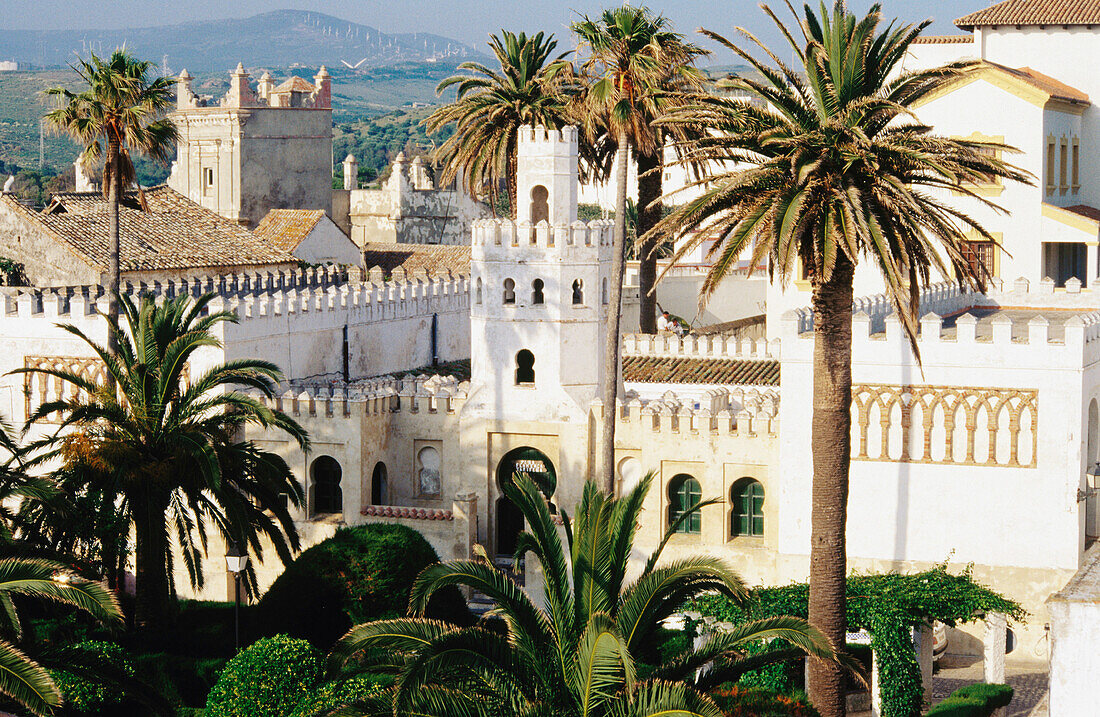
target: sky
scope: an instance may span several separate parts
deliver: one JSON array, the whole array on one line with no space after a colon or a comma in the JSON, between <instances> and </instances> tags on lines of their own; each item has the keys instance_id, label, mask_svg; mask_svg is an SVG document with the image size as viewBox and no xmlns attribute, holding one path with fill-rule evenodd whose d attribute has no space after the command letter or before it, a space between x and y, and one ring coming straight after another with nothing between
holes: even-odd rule
<instances>
[{"instance_id":1,"label":"sky","mask_svg":"<svg viewBox=\"0 0 1100 717\"><path fill-rule=\"evenodd\" d=\"M436 0L282 0L274 3L255 0L169 0L0 0L0 22L6 30L111 29L181 23L189 21L244 17L276 9L292 8L313 10L374 27L384 32L430 32L483 49L487 33L501 29L554 32L562 39L568 36L568 25L581 13L594 14L613 4L614 0ZM730 36L739 24L771 43L779 39L755 0L647 0L648 7L669 17L679 32L690 33L700 26ZM883 0L884 15L912 22L934 18L932 32L940 34L958 32L950 20L987 5L989 0ZM863 10L871 4L866 0L849 0L852 9ZM768 0L774 7L783 8L781 0Z\"/></svg>"}]
</instances>

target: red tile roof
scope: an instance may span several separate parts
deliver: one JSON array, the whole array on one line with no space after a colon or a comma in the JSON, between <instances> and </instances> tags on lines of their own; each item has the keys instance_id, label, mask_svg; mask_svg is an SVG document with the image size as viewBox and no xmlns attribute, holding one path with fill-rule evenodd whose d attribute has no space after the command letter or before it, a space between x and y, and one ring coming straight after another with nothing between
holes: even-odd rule
<instances>
[{"instance_id":1,"label":"red tile roof","mask_svg":"<svg viewBox=\"0 0 1100 717\"><path fill-rule=\"evenodd\" d=\"M968 29L978 26L1005 25L1081 25L1100 24L1100 0L1005 0L957 19L955 23L959 28Z\"/></svg>"},{"instance_id":2,"label":"red tile roof","mask_svg":"<svg viewBox=\"0 0 1100 717\"><path fill-rule=\"evenodd\" d=\"M1100 221L1100 208L1093 207L1088 205L1080 204L1067 207L1063 207L1066 211L1071 212L1095 221Z\"/></svg>"},{"instance_id":3,"label":"red tile roof","mask_svg":"<svg viewBox=\"0 0 1100 717\"><path fill-rule=\"evenodd\" d=\"M916 38L912 44L965 44L973 42L973 36L969 35L923 35Z\"/></svg>"},{"instance_id":4,"label":"red tile roof","mask_svg":"<svg viewBox=\"0 0 1100 717\"><path fill-rule=\"evenodd\" d=\"M310 234L325 214L323 210L281 209L273 209L262 219L253 231L256 236L276 247L288 252L293 252Z\"/></svg>"},{"instance_id":5,"label":"red tile roof","mask_svg":"<svg viewBox=\"0 0 1100 717\"><path fill-rule=\"evenodd\" d=\"M704 359L694 358L639 356L623 356L623 380L628 382L651 383L676 383L687 384L779 386L780 366L778 360L751 360L708 358Z\"/></svg>"},{"instance_id":6,"label":"red tile roof","mask_svg":"<svg viewBox=\"0 0 1100 717\"><path fill-rule=\"evenodd\" d=\"M410 273L445 274L448 270L453 274L469 275L471 250L469 246L432 245L389 243L367 243L363 246L363 266L368 270L376 266L380 267L384 273L389 274L399 267Z\"/></svg>"}]
</instances>

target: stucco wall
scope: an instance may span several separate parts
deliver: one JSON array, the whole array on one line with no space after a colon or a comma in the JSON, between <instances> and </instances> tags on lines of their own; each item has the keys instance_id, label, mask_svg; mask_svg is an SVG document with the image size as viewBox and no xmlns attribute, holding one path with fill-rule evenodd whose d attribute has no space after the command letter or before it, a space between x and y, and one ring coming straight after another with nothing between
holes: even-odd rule
<instances>
[{"instance_id":1,"label":"stucco wall","mask_svg":"<svg viewBox=\"0 0 1100 717\"><path fill-rule=\"evenodd\" d=\"M99 272L72 251L65 245L21 215L19 210L8 206L6 202L0 201L0 255L23 264L28 279L33 286L57 286L91 284L100 281Z\"/></svg>"}]
</instances>

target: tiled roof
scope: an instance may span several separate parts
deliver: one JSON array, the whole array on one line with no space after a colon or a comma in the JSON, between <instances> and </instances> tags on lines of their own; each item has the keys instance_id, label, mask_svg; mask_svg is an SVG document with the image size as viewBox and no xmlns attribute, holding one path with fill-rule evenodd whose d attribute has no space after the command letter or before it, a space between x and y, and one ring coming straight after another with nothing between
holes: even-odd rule
<instances>
[{"instance_id":1,"label":"tiled roof","mask_svg":"<svg viewBox=\"0 0 1100 717\"><path fill-rule=\"evenodd\" d=\"M912 44L964 44L973 42L973 37L970 35L921 35L914 40Z\"/></svg>"},{"instance_id":2,"label":"tiled roof","mask_svg":"<svg viewBox=\"0 0 1100 717\"><path fill-rule=\"evenodd\" d=\"M674 357L624 356L623 361L623 380L628 382L651 383L664 383L778 386L780 377L780 366L778 360L703 359Z\"/></svg>"},{"instance_id":3,"label":"tiled roof","mask_svg":"<svg viewBox=\"0 0 1100 717\"><path fill-rule=\"evenodd\" d=\"M198 269L252 265L297 264L293 256L258 239L248 230L194 203L163 184L145 191L147 211L142 211L136 192L125 192L119 209L121 268L125 271ZM57 193L49 209L38 213L21 206L9 195L3 195L0 199L26 219L47 231L94 267L105 271L108 263L109 237L108 201L99 193Z\"/></svg>"},{"instance_id":4,"label":"tiled roof","mask_svg":"<svg viewBox=\"0 0 1100 717\"><path fill-rule=\"evenodd\" d=\"M465 246L433 245L386 243L368 243L364 245L363 253L364 259L363 267L369 270L377 265L388 275L399 267L410 273L444 274L448 270L453 274L469 275L471 247Z\"/></svg>"},{"instance_id":5,"label":"tiled roof","mask_svg":"<svg viewBox=\"0 0 1100 717\"><path fill-rule=\"evenodd\" d=\"M294 76L280 84L272 91L276 93L301 92L312 93L316 88L313 84L298 76Z\"/></svg>"},{"instance_id":6,"label":"tiled roof","mask_svg":"<svg viewBox=\"0 0 1100 717\"><path fill-rule=\"evenodd\" d=\"M1011 68L995 63L990 63L1014 75L1024 81L1047 93L1054 99L1060 99L1080 103L1090 103L1089 95L1080 90L1028 67L1017 68Z\"/></svg>"},{"instance_id":7,"label":"tiled roof","mask_svg":"<svg viewBox=\"0 0 1100 717\"><path fill-rule=\"evenodd\" d=\"M958 27L967 29L977 26L1004 25L1079 25L1100 24L1100 0L1006 0L959 18L954 22Z\"/></svg>"},{"instance_id":8,"label":"tiled roof","mask_svg":"<svg viewBox=\"0 0 1100 717\"><path fill-rule=\"evenodd\" d=\"M1067 211L1087 218L1096 221L1100 221L1100 208L1093 207L1088 205L1081 204L1063 208Z\"/></svg>"},{"instance_id":9,"label":"tiled roof","mask_svg":"<svg viewBox=\"0 0 1100 717\"><path fill-rule=\"evenodd\" d=\"M256 236L276 247L288 252L293 252L312 231L325 214L323 210L281 209L273 209L262 219L253 231Z\"/></svg>"}]
</instances>

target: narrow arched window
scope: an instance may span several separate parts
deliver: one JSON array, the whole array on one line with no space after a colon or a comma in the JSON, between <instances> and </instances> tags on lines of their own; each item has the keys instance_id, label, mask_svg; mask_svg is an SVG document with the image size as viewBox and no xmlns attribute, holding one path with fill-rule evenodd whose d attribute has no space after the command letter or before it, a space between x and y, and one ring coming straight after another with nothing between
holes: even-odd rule
<instances>
[{"instance_id":1,"label":"narrow arched window","mask_svg":"<svg viewBox=\"0 0 1100 717\"><path fill-rule=\"evenodd\" d=\"M386 465L382 462L378 462L374 468L371 480L371 504L377 506L386 505L388 502L388 481Z\"/></svg>"},{"instance_id":2,"label":"narrow arched window","mask_svg":"<svg viewBox=\"0 0 1100 717\"><path fill-rule=\"evenodd\" d=\"M536 224L541 221L549 221L548 190L544 185L535 185L531 191L530 218L531 224Z\"/></svg>"},{"instance_id":3,"label":"narrow arched window","mask_svg":"<svg viewBox=\"0 0 1100 717\"><path fill-rule=\"evenodd\" d=\"M540 305L544 303L544 282L540 279L535 279L532 284L532 304Z\"/></svg>"},{"instance_id":4,"label":"narrow arched window","mask_svg":"<svg viewBox=\"0 0 1100 717\"><path fill-rule=\"evenodd\" d=\"M526 349L522 349L516 354L515 385L533 385L535 381L535 374L533 366L535 361L533 353Z\"/></svg>"},{"instance_id":5,"label":"narrow arched window","mask_svg":"<svg viewBox=\"0 0 1100 717\"><path fill-rule=\"evenodd\" d=\"M482 304L483 288L483 283L480 277L476 281L475 298L475 302L478 306Z\"/></svg>"},{"instance_id":6,"label":"narrow arched window","mask_svg":"<svg viewBox=\"0 0 1100 717\"><path fill-rule=\"evenodd\" d=\"M730 522L730 537L743 536L762 536L764 529L763 505L764 501L764 489L760 482L748 477L739 480L732 486L730 498L732 508Z\"/></svg>"},{"instance_id":7,"label":"narrow arched window","mask_svg":"<svg viewBox=\"0 0 1100 717\"><path fill-rule=\"evenodd\" d=\"M437 448L430 446L425 446L418 451L417 458L417 472L420 495L437 496L441 493L441 463L440 454Z\"/></svg>"},{"instance_id":8,"label":"narrow arched window","mask_svg":"<svg viewBox=\"0 0 1100 717\"><path fill-rule=\"evenodd\" d=\"M507 305L515 304L516 299L514 279L508 278L504 280L503 303Z\"/></svg>"},{"instance_id":9,"label":"narrow arched window","mask_svg":"<svg viewBox=\"0 0 1100 717\"><path fill-rule=\"evenodd\" d=\"M606 277L602 279L601 296L601 301L603 305L607 305L609 302L608 279Z\"/></svg>"},{"instance_id":10,"label":"narrow arched window","mask_svg":"<svg viewBox=\"0 0 1100 717\"><path fill-rule=\"evenodd\" d=\"M330 456L319 456L312 464L310 472L311 476L311 492L313 515L343 513L341 479L342 470L338 462Z\"/></svg>"},{"instance_id":11,"label":"narrow arched window","mask_svg":"<svg viewBox=\"0 0 1100 717\"><path fill-rule=\"evenodd\" d=\"M683 514L700 501L701 491L699 484L692 476L685 474L678 474L669 482L668 495L669 499L668 518L670 527L675 524ZM680 523L675 530L679 533L696 534L701 534L701 518L700 511L696 510Z\"/></svg>"},{"instance_id":12,"label":"narrow arched window","mask_svg":"<svg viewBox=\"0 0 1100 717\"><path fill-rule=\"evenodd\" d=\"M583 305L584 301L583 292L583 281L580 279L575 279L572 284L572 305Z\"/></svg>"}]
</instances>

